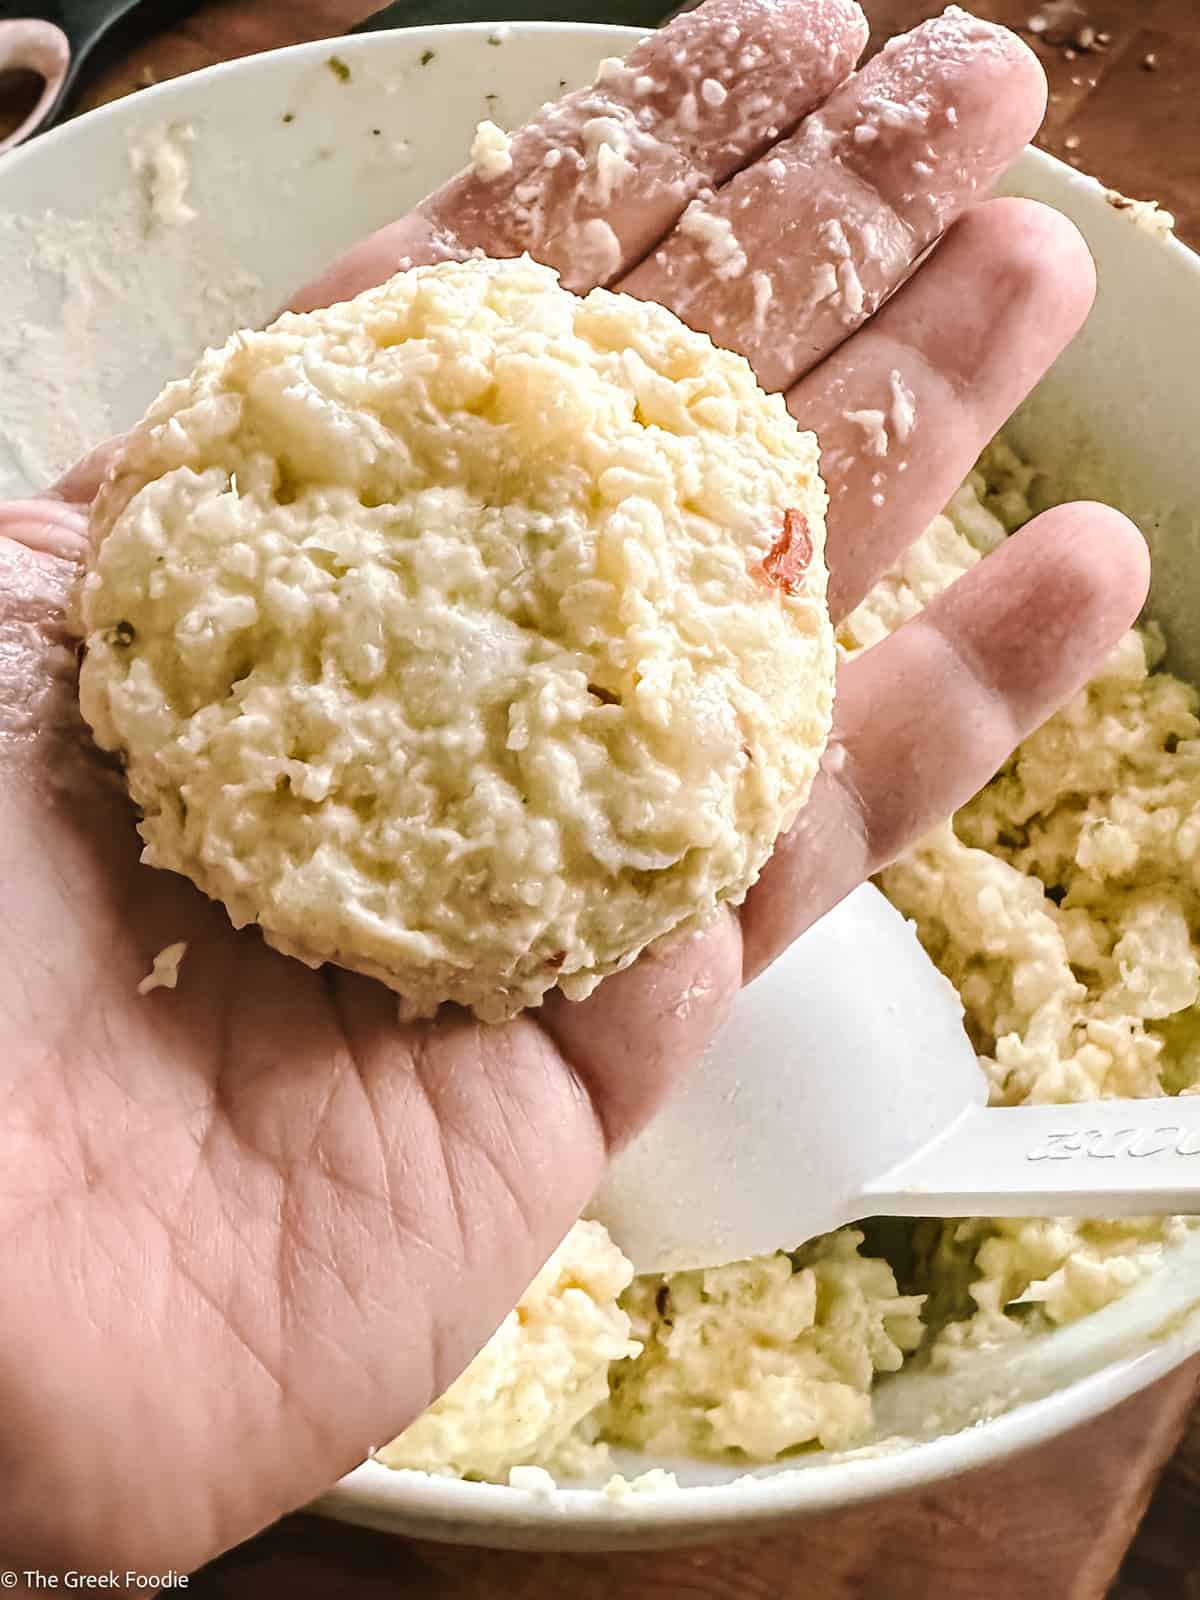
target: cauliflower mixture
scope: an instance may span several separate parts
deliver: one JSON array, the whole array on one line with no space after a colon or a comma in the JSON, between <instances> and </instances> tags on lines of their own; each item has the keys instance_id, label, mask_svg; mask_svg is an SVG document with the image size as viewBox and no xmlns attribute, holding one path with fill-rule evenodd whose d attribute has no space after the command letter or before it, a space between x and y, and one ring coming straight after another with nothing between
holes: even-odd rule
<instances>
[{"instance_id":1,"label":"cauliflower mixture","mask_svg":"<svg viewBox=\"0 0 1200 1600\"><path fill-rule=\"evenodd\" d=\"M528 259L450 263L403 273L352 301L236 336L163 393L131 435L93 513L94 552L82 590L81 708L100 746L122 754L149 864L183 873L280 949L317 966L328 959L383 979L416 1016L452 999L491 1021L511 1015L555 985L579 999L651 942L742 898L807 796L830 728L835 648L825 602L824 495L815 439L757 385L750 367L656 305L599 289L579 300Z\"/></svg>"},{"instance_id":2,"label":"cauliflower mixture","mask_svg":"<svg viewBox=\"0 0 1200 1600\"><path fill-rule=\"evenodd\" d=\"M1200 1091L1200 726L1194 690L1159 669L1163 643L1153 627L1128 633L1092 684L1023 744L1000 774L966 807L880 876L881 888L915 924L933 960L956 985L996 1104L1076 1101L1115 1095L1144 1097ZM568 1364L572 1394L601 1391L588 1415L564 1402L560 1430L540 1437L537 1464L568 1475L601 1463L606 1443L632 1445L653 1453L764 1461L807 1447L852 1448L870 1429L875 1374L895 1372L907 1359L944 1367L965 1353L1082 1317L1123 1294L1186 1226L1170 1218L1110 1221L1023 1219L867 1223L814 1241L798 1252L630 1282L609 1310L629 1344L597 1382L596 1348L585 1342L555 1353ZM1028 518L1031 472L998 443L924 536L839 629L838 646L846 654L867 647L904 622ZM521 1428L530 1371L541 1363L538 1342L508 1337L500 1374L490 1345L444 1399L381 1454L389 1463L505 1480L509 1465L529 1459ZM584 1247L611 1266L611 1242L595 1223L580 1223L560 1249L565 1260ZM454 1437L431 1454L424 1444L438 1415ZM507 1427L521 1454L494 1448Z\"/></svg>"},{"instance_id":3,"label":"cauliflower mixture","mask_svg":"<svg viewBox=\"0 0 1200 1600\"><path fill-rule=\"evenodd\" d=\"M633 1269L599 1222L579 1221L466 1372L400 1438L375 1454L384 1464L503 1479L512 1468L536 1466L553 1457L561 1470L578 1427L608 1396L610 1364L638 1354L642 1346L631 1338L631 1317L618 1301L633 1279ZM586 1445L577 1453L580 1467L588 1464Z\"/></svg>"}]
</instances>

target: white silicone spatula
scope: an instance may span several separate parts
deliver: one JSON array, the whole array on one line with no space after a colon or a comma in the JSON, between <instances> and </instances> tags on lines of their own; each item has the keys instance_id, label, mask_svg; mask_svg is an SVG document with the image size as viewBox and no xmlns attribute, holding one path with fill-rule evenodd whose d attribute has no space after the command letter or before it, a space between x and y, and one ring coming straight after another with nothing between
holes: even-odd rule
<instances>
[{"instance_id":1,"label":"white silicone spatula","mask_svg":"<svg viewBox=\"0 0 1200 1600\"><path fill-rule=\"evenodd\" d=\"M798 940L780 960L741 993L732 1017L706 1057L647 1130L617 1158L587 1214L603 1221L640 1273L708 1266L797 1246L820 1233L869 1216L1099 1216L1200 1212L1200 1097L988 1109L985 1080L964 1029L958 995L927 958L906 921L875 888L864 885Z\"/></svg>"}]
</instances>

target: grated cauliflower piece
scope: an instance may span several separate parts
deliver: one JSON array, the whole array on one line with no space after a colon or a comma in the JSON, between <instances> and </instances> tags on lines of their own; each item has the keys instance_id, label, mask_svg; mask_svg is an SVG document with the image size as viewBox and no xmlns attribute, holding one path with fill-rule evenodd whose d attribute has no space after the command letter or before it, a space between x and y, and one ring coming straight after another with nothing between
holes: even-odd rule
<instances>
[{"instance_id":1,"label":"grated cauliflower piece","mask_svg":"<svg viewBox=\"0 0 1200 1600\"><path fill-rule=\"evenodd\" d=\"M525 260L454 262L404 273L351 302L236 336L164 392L130 436L93 510L94 551L79 601L87 648L80 679L81 709L102 749L122 752L149 864L183 873L278 948L313 965L332 960L388 982L417 1016L451 999L499 1021L558 986L577 999L659 937L704 923L724 901L739 902L808 795L831 721L834 651L825 602L824 510L815 439L757 386L750 367L658 306L599 290L578 300L547 269Z\"/></svg>"},{"instance_id":2,"label":"grated cauliflower piece","mask_svg":"<svg viewBox=\"0 0 1200 1600\"><path fill-rule=\"evenodd\" d=\"M491 182L512 170L511 141L507 133L491 120L484 120L477 127L470 150L471 163L475 176L486 182Z\"/></svg>"},{"instance_id":3,"label":"grated cauliflower piece","mask_svg":"<svg viewBox=\"0 0 1200 1600\"><path fill-rule=\"evenodd\" d=\"M557 1486L556 1481L552 1474L542 1467L530 1465L512 1467L508 1472L507 1481L509 1487L541 1497L546 1497L553 1494Z\"/></svg>"},{"instance_id":4,"label":"grated cauliflower piece","mask_svg":"<svg viewBox=\"0 0 1200 1600\"><path fill-rule=\"evenodd\" d=\"M158 988L175 989L178 983L179 969L188 947L187 941L178 941L165 947L154 957L151 970L137 985L138 994L144 997Z\"/></svg>"},{"instance_id":5,"label":"grated cauliflower piece","mask_svg":"<svg viewBox=\"0 0 1200 1600\"><path fill-rule=\"evenodd\" d=\"M661 1468L652 1468L630 1479L620 1474L613 1475L604 1486L603 1493L608 1500L619 1503L626 1503L640 1495L677 1491L680 1487L676 1475Z\"/></svg>"},{"instance_id":6,"label":"grated cauliflower piece","mask_svg":"<svg viewBox=\"0 0 1200 1600\"><path fill-rule=\"evenodd\" d=\"M1114 189L1106 189L1104 198L1112 208L1125 214L1137 229L1161 240L1171 237L1175 227L1175 216L1154 200L1140 200L1131 198Z\"/></svg>"}]
</instances>

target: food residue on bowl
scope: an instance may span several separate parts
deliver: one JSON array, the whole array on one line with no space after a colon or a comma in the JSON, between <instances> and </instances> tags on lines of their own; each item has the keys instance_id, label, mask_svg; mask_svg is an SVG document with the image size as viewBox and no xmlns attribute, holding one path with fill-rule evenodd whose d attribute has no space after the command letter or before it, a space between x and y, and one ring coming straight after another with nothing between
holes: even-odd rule
<instances>
[{"instance_id":1,"label":"food residue on bowl","mask_svg":"<svg viewBox=\"0 0 1200 1600\"><path fill-rule=\"evenodd\" d=\"M180 966L188 947L187 941L177 941L163 948L154 958L151 971L137 985L138 995L145 996L159 988L174 990L177 986Z\"/></svg>"},{"instance_id":2,"label":"food residue on bowl","mask_svg":"<svg viewBox=\"0 0 1200 1600\"><path fill-rule=\"evenodd\" d=\"M130 163L144 195L148 231L156 227L178 227L194 221L197 214L186 198L190 180L189 148L196 136L192 124L174 123L150 130L144 138L131 145L129 153Z\"/></svg>"},{"instance_id":3,"label":"food residue on bowl","mask_svg":"<svg viewBox=\"0 0 1200 1600\"><path fill-rule=\"evenodd\" d=\"M1106 202L1114 209L1125 214L1137 229L1159 238L1166 238L1172 234L1175 226L1174 215L1160 206L1157 201L1132 199L1113 189L1106 189L1105 194Z\"/></svg>"}]
</instances>

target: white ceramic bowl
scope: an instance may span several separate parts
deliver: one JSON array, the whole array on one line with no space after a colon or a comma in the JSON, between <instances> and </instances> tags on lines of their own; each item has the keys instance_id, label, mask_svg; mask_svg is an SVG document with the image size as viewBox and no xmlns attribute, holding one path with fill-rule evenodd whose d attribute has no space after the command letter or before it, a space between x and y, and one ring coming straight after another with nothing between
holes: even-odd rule
<instances>
[{"instance_id":1,"label":"white ceramic bowl","mask_svg":"<svg viewBox=\"0 0 1200 1600\"><path fill-rule=\"evenodd\" d=\"M510 125L632 41L627 30L527 23L510 27L498 47L490 27L415 30L298 47L202 72L103 109L0 161L0 495L33 489L95 439L132 422L162 383L236 326L265 319L293 288L354 239L400 212L461 163L475 124L485 114ZM906 1373L878 1388L879 1433L915 1441L743 1474L711 1465L673 1462L684 1490L612 1502L592 1488L567 1488L549 1496L361 1466L319 1502L332 1515L410 1534L491 1545L576 1549L661 1545L753 1529L952 1476L1054 1436L1149 1384L1200 1348L1200 1233L1119 1303L1062 1331L983 1358L955 1379ZM1087 329L1010 425L1013 439L1062 494L1093 494L1117 502L1138 520L1153 545L1156 576L1151 610L1168 625L1175 668L1200 679L1200 447L1196 446L1200 363L1200 260L1175 242L1150 237L1106 201L1101 187L1040 153L1027 153L1005 185L1065 210L1086 233L1100 267L1101 297ZM160 223L151 216L130 155L165 131L189 157L191 222ZM619 1463L631 1472L653 1464L637 1457Z\"/></svg>"}]
</instances>

